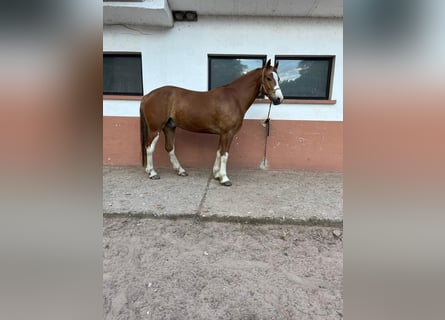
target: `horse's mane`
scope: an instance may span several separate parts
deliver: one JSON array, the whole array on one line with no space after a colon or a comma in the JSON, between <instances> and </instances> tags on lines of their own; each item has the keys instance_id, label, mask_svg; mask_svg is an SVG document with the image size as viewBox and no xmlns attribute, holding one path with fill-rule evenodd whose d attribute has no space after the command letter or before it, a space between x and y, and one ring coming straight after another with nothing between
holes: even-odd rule
<instances>
[{"instance_id":1,"label":"horse's mane","mask_svg":"<svg viewBox=\"0 0 445 320\"><path fill-rule=\"evenodd\" d=\"M239 81L243 81L243 79L247 77L252 75L255 71L256 72L263 69L261 68L256 68L237 78L231 82L227 84L221 86L221 87L225 87L233 85L237 82Z\"/></svg>"}]
</instances>

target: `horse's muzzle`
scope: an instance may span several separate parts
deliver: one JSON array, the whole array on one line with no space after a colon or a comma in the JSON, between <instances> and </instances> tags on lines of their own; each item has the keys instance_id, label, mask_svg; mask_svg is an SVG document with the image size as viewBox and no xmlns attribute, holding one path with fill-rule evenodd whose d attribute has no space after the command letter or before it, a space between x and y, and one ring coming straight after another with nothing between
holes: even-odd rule
<instances>
[{"instance_id":1,"label":"horse's muzzle","mask_svg":"<svg viewBox=\"0 0 445 320\"><path fill-rule=\"evenodd\" d=\"M282 103L284 99L280 97L276 97L272 99L272 101L274 105L278 105Z\"/></svg>"}]
</instances>

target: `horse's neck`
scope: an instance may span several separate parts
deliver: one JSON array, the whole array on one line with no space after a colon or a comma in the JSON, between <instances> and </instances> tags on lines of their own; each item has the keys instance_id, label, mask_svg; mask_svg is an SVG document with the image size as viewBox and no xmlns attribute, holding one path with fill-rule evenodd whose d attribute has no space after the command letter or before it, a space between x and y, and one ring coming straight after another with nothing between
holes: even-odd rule
<instances>
[{"instance_id":1,"label":"horse's neck","mask_svg":"<svg viewBox=\"0 0 445 320\"><path fill-rule=\"evenodd\" d=\"M241 77L233 82L230 86L235 89L238 93L238 99L243 110L244 114L252 104L258 95L260 89L261 81L262 69L260 68L252 71Z\"/></svg>"}]
</instances>

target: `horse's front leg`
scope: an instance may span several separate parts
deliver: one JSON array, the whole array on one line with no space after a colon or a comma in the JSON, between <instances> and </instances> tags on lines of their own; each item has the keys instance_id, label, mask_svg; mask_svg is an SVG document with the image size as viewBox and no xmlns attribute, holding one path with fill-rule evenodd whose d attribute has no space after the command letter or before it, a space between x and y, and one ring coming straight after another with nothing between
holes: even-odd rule
<instances>
[{"instance_id":1,"label":"horse's front leg","mask_svg":"<svg viewBox=\"0 0 445 320\"><path fill-rule=\"evenodd\" d=\"M215 179L219 179L221 184L225 186L229 186L233 185L227 175L227 163L229 154L228 151L233 138L233 134L228 134L224 135L221 135L220 140L220 146L218 150L213 170L214 175ZM218 169L219 166L219 171Z\"/></svg>"},{"instance_id":2,"label":"horse's front leg","mask_svg":"<svg viewBox=\"0 0 445 320\"><path fill-rule=\"evenodd\" d=\"M227 169L227 163L229 154L230 153L226 152L225 153L221 155L221 162L219 175L220 177L220 183L225 186L231 186L232 184L232 183L228 177L226 167Z\"/></svg>"}]
</instances>

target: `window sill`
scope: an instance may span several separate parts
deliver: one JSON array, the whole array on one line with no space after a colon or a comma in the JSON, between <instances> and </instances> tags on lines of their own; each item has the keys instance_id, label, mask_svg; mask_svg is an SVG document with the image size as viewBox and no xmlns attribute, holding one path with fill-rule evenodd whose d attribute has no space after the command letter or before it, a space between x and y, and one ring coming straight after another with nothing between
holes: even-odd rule
<instances>
[{"instance_id":1,"label":"window sill","mask_svg":"<svg viewBox=\"0 0 445 320\"><path fill-rule=\"evenodd\" d=\"M332 105L336 104L336 100L314 100L306 99L308 100L298 99L285 99L282 104L313 104ZM103 95L103 100L122 100L139 101L141 100L143 96L117 95ZM253 102L256 104L264 104L270 103L270 99L257 99Z\"/></svg>"},{"instance_id":2,"label":"window sill","mask_svg":"<svg viewBox=\"0 0 445 320\"><path fill-rule=\"evenodd\" d=\"M139 101L141 100L143 96L125 95L103 95L103 100L132 100Z\"/></svg>"},{"instance_id":3,"label":"window sill","mask_svg":"<svg viewBox=\"0 0 445 320\"><path fill-rule=\"evenodd\" d=\"M299 99L284 99L283 103L281 104L315 104L332 105L336 104L336 100L325 100L305 99L307 100ZM257 99L253 102L257 104L263 103L267 103L266 104L270 103L270 99Z\"/></svg>"}]
</instances>

